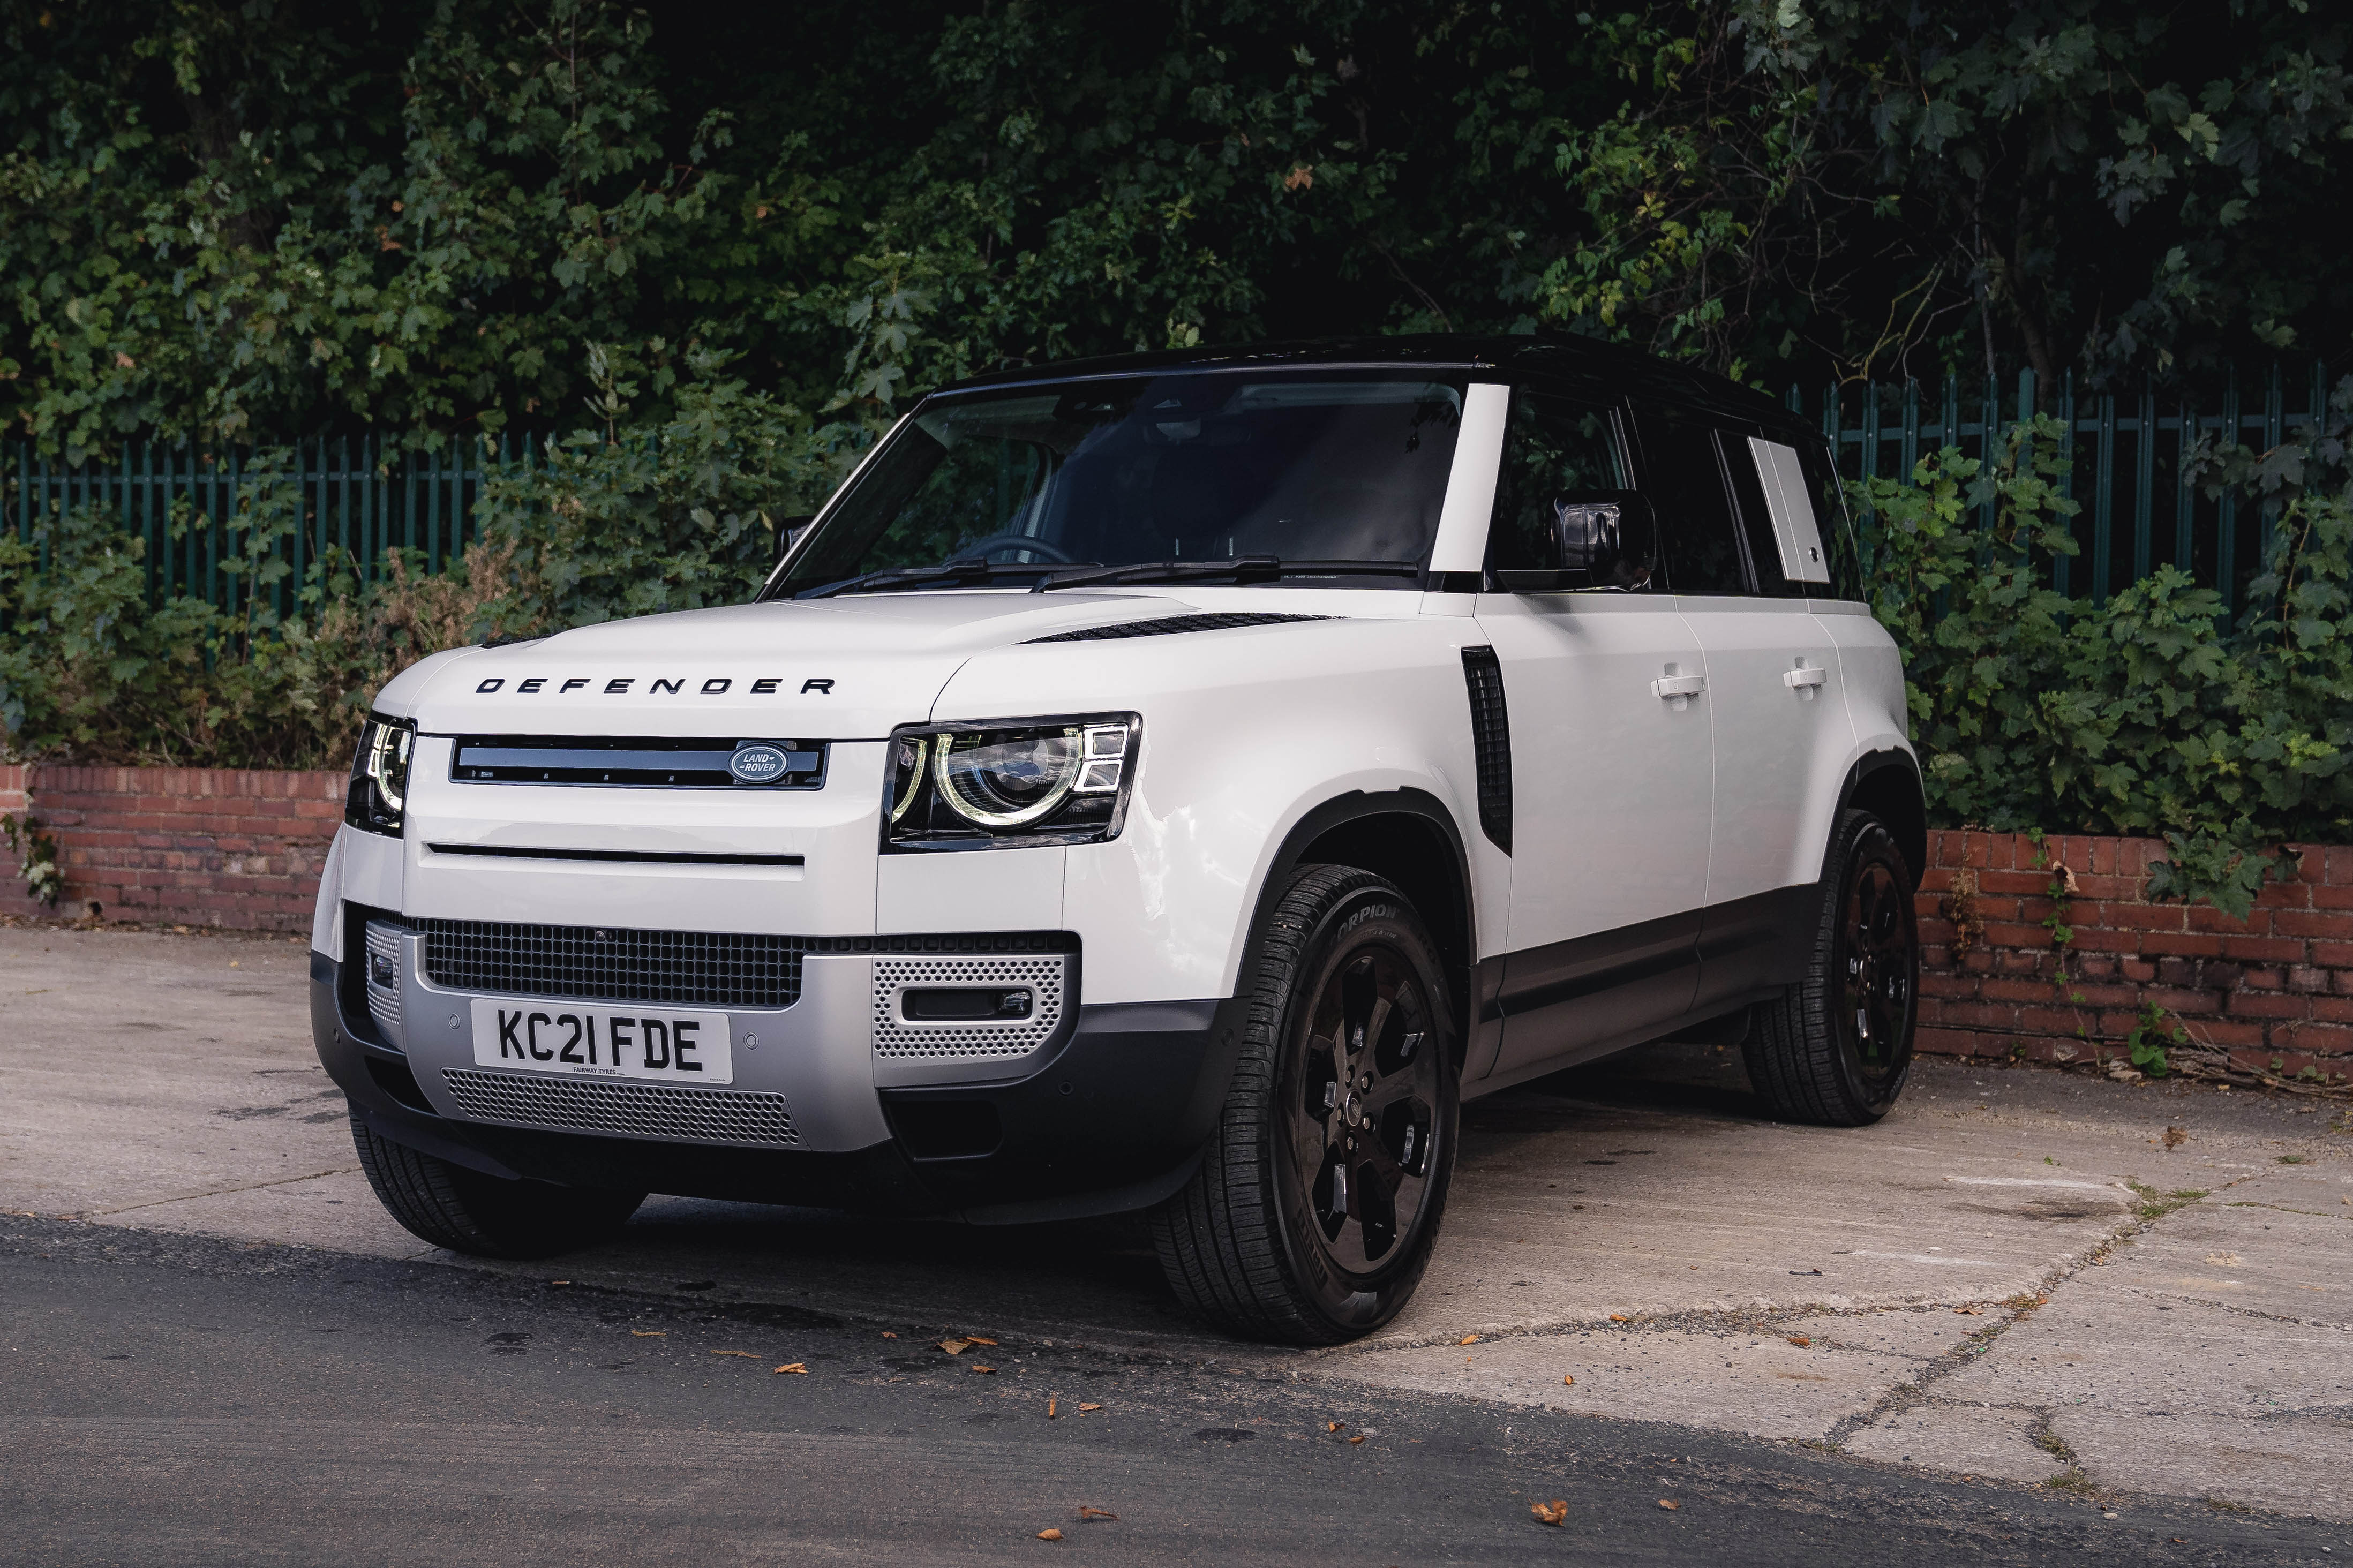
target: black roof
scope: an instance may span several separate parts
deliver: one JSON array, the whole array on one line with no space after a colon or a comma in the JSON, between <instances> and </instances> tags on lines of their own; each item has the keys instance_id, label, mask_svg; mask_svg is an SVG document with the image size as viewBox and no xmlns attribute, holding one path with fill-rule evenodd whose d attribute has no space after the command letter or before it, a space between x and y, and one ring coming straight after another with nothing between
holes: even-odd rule
<instances>
[{"instance_id":1,"label":"black roof","mask_svg":"<svg viewBox=\"0 0 2353 1568\"><path fill-rule=\"evenodd\" d=\"M1565 391L1610 402L1629 395L1655 398L1771 429L1812 434L1813 426L1774 399L1729 379L1630 348L1572 336L1485 336L1430 334L1288 341L1202 347L1058 362L976 376L938 389L939 394L1072 379L1223 370L1357 366L1468 370L1555 385Z\"/></svg>"}]
</instances>

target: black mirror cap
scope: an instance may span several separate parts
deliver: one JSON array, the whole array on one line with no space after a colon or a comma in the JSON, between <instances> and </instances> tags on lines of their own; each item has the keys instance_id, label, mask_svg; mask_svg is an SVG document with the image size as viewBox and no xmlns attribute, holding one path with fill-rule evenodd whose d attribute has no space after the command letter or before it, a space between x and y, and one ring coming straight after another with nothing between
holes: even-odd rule
<instances>
[{"instance_id":1,"label":"black mirror cap","mask_svg":"<svg viewBox=\"0 0 2353 1568\"><path fill-rule=\"evenodd\" d=\"M776 558L780 563L806 533L816 514L807 514L778 519L776 523Z\"/></svg>"},{"instance_id":2,"label":"black mirror cap","mask_svg":"<svg viewBox=\"0 0 2353 1568\"><path fill-rule=\"evenodd\" d=\"M1495 574L1499 585L1510 592L1552 592L1597 589L1634 591L1648 587L1655 564L1658 541L1655 516L1647 495L1632 490L1591 490L1563 493L1553 498L1550 550L1557 565L1537 570L1499 570Z\"/></svg>"}]
</instances>

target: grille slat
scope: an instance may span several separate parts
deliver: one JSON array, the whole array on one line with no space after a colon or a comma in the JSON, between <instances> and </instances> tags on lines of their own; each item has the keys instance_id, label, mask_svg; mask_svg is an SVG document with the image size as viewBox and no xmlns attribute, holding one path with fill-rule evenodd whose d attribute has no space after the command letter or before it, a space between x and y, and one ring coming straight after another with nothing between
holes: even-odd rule
<instances>
[{"instance_id":1,"label":"grille slat","mask_svg":"<svg viewBox=\"0 0 2353 1568\"><path fill-rule=\"evenodd\" d=\"M425 967L428 980L450 989L582 999L770 1008L791 1006L801 993L803 954L825 945L807 938L737 933L704 933L420 919L412 922L425 938Z\"/></svg>"},{"instance_id":2,"label":"grille slat","mask_svg":"<svg viewBox=\"0 0 2353 1568\"><path fill-rule=\"evenodd\" d=\"M449 1093L469 1118L563 1130L622 1133L693 1142L794 1146L801 1142L789 1116L785 1095L769 1092L684 1089L631 1082L536 1077L446 1068L441 1074Z\"/></svg>"}]
</instances>

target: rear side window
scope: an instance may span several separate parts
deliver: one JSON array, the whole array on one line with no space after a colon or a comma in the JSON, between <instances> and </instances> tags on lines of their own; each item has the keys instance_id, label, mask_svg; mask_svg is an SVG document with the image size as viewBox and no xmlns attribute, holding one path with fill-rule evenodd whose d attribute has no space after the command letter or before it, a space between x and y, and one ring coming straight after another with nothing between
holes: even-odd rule
<instances>
[{"instance_id":1,"label":"rear side window","mask_svg":"<svg viewBox=\"0 0 2353 1568\"><path fill-rule=\"evenodd\" d=\"M1656 510L1668 589L1682 595L1745 595L1750 592L1742 544L1715 431L1705 420L1669 407L1653 405L1637 410L1642 461L1641 488L1651 494Z\"/></svg>"},{"instance_id":2,"label":"rear side window","mask_svg":"<svg viewBox=\"0 0 2353 1568\"><path fill-rule=\"evenodd\" d=\"M1718 462L1731 491L1751 575L1760 595L1802 597L1811 591L1805 583L1788 577L1764 471L1752 437L1721 429L1715 433Z\"/></svg>"},{"instance_id":3,"label":"rear side window","mask_svg":"<svg viewBox=\"0 0 2353 1568\"><path fill-rule=\"evenodd\" d=\"M1858 537L1847 504L1845 489L1835 470L1827 444L1811 440L1797 443L1798 455L1815 509L1818 529L1829 561L1831 583L1828 590L1815 590L1825 596L1867 604Z\"/></svg>"},{"instance_id":4,"label":"rear side window","mask_svg":"<svg viewBox=\"0 0 2353 1568\"><path fill-rule=\"evenodd\" d=\"M1542 392L1515 389L1512 395L1490 541L1491 566L1501 571L1555 565L1551 539L1554 498L1564 494L1630 489L1609 413L1603 407Z\"/></svg>"}]
</instances>

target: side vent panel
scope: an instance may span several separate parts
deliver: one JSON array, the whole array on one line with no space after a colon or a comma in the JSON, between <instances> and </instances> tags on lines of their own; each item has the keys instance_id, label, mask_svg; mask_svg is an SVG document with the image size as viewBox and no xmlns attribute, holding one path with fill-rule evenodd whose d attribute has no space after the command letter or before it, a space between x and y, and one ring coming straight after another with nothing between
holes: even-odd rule
<instances>
[{"instance_id":1,"label":"side vent panel","mask_svg":"<svg viewBox=\"0 0 2353 1568\"><path fill-rule=\"evenodd\" d=\"M1477 775L1477 797L1482 827L1488 838L1508 856L1512 851L1512 770L1508 718L1500 664L1492 647L1462 648L1461 652L1471 711Z\"/></svg>"}]
</instances>

